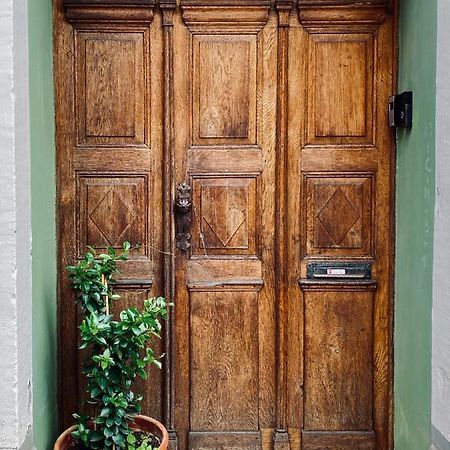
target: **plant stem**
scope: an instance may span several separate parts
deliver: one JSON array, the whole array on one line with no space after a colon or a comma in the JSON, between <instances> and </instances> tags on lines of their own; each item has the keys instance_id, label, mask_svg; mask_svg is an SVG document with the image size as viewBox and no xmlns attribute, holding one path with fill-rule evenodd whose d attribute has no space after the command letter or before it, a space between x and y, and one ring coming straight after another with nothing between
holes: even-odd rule
<instances>
[{"instance_id":1,"label":"plant stem","mask_svg":"<svg viewBox=\"0 0 450 450\"><path fill-rule=\"evenodd\" d=\"M106 288L105 301L106 315L109 315L109 297L107 293L108 285L106 278L104 274L102 274L101 277L101 282L105 287Z\"/></svg>"}]
</instances>

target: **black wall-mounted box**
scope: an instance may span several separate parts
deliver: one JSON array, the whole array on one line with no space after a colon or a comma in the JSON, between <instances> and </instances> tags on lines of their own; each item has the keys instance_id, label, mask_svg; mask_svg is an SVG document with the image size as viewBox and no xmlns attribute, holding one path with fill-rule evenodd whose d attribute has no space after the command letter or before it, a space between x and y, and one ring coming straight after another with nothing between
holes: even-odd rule
<instances>
[{"instance_id":1,"label":"black wall-mounted box","mask_svg":"<svg viewBox=\"0 0 450 450\"><path fill-rule=\"evenodd\" d=\"M405 92L390 97L389 102L388 110L389 114L389 123L390 127L408 128L412 128L413 96L412 91L405 91Z\"/></svg>"}]
</instances>

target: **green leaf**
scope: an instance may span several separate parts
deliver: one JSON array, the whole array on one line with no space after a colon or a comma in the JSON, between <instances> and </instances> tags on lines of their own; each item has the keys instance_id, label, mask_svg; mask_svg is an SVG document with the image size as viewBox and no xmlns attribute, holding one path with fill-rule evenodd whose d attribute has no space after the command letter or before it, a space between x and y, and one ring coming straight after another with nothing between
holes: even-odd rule
<instances>
[{"instance_id":1,"label":"green leaf","mask_svg":"<svg viewBox=\"0 0 450 450\"><path fill-rule=\"evenodd\" d=\"M130 444L134 444L136 441L136 436L135 438L134 434L130 433L131 434L128 434L127 438L127 442Z\"/></svg>"},{"instance_id":2,"label":"green leaf","mask_svg":"<svg viewBox=\"0 0 450 450\"><path fill-rule=\"evenodd\" d=\"M103 437L99 432L95 431L94 430L91 434L91 441L96 442L100 441L104 438Z\"/></svg>"},{"instance_id":3,"label":"green leaf","mask_svg":"<svg viewBox=\"0 0 450 450\"><path fill-rule=\"evenodd\" d=\"M136 373L137 371L137 373L142 379L147 380L148 376L146 371L145 370L141 368L137 368Z\"/></svg>"},{"instance_id":4,"label":"green leaf","mask_svg":"<svg viewBox=\"0 0 450 450\"><path fill-rule=\"evenodd\" d=\"M162 365L161 361L157 360L156 358L152 363L159 369L163 368L162 367Z\"/></svg>"},{"instance_id":5,"label":"green leaf","mask_svg":"<svg viewBox=\"0 0 450 450\"><path fill-rule=\"evenodd\" d=\"M121 434L116 436L117 435L112 436L112 440L118 445L121 446L125 443L124 436Z\"/></svg>"},{"instance_id":6,"label":"green leaf","mask_svg":"<svg viewBox=\"0 0 450 450\"><path fill-rule=\"evenodd\" d=\"M121 425L122 423L122 418L115 416L114 421L117 426Z\"/></svg>"},{"instance_id":7,"label":"green leaf","mask_svg":"<svg viewBox=\"0 0 450 450\"><path fill-rule=\"evenodd\" d=\"M101 410L100 416L107 417L109 416L111 412L111 408L106 407Z\"/></svg>"},{"instance_id":8,"label":"green leaf","mask_svg":"<svg viewBox=\"0 0 450 450\"><path fill-rule=\"evenodd\" d=\"M104 435L107 437L112 437L114 434L114 430L113 432L112 428L105 428L104 431Z\"/></svg>"},{"instance_id":9,"label":"green leaf","mask_svg":"<svg viewBox=\"0 0 450 450\"><path fill-rule=\"evenodd\" d=\"M91 391L91 397L94 398L98 396L101 392L102 391L98 388L93 388Z\"/></svg>"}]
</instances>

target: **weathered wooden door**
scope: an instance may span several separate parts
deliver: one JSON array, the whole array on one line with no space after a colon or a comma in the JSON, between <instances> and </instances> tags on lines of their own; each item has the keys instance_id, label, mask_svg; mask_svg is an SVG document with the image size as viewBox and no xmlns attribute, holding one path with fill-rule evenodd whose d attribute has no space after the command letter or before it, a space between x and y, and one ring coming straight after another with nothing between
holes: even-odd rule
<instances>
[{"instance_id":1,"label":"weathered wooden door","mask_svg":"<svg viewBox=\"0 0 450 450\"><path fill-rule=\"evenodd\" d=\"M392 276L393 144L385 109L395 81L395 5L388 0L180 0L55 0L55 66L59 225L60 398L62 423L67 426L84 389L77 372L77 316L62 267L81 255L88 244L101 248L128 240L138 245L123 268L124 276L118 285L123 297L118 307L139 302L148 295L165 295L175 302L160 348L167 354L163 372L155 371L141 387L145 395L144 412L163 420L170 432L173 448L188 449L388 450L391 446L391 286Z\"/></svg>"}]
</instances>

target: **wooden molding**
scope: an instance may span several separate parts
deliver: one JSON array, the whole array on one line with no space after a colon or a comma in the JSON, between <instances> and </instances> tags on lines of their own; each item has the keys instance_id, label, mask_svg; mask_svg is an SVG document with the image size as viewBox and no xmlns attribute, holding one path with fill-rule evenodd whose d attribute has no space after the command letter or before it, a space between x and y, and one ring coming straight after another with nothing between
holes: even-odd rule
<instances>
[{"instance_id":1,"label":"wooden molding","mask_svg":"<svg viewBox=\"0 0 450 450\"><path fill-rule=\"evenodd\" d=\"M137 25L141 24L147 25L153 20L153 9L155 5L155 0L64 0L65 11L67 20L71 23L76 24L107 23L115 23Z\"/></svg>"},{"instance_id":2,"label":"wooden molding","mask_svg":"<svg viewBox=\"0 0 450 450\"><path fill-rule=\"evenodd\" d=\"M295 0L276 0L276 1L275 5L278 12L279 22L279 27L289 27L289 20L290 14L295 5Z\"/></svg>"},{"instance_id":3,"label":"wooden molding","mask_svg":"<svg viewBox=\"0 0 450 450\"><path fill-rule=\"evenodd\" d=\"M389 0L364 0L360 1L342 0L299 0L298 5L299 17L302 24L305 28L323 28L339 26L360 25L368 27L378 26L384 21L386 13L390 3Z\"/></svg>"},{"instance_id":4,"label":"wooden molding","mask_svg":"<svg viewBox=\"0 0 450 450\"><path fill-rule=\"evenodd\" d=\"M302 291L321 291L319 292L328 291L360 291L375 290L378 284L376 280L324 280L306 279L302 279L298 281Z\"/></svg>"},{"instance_id":5,"label":"wooden molding","mask_svg":"<svg viewBox=\"0 0 450 450\"><path fill-rule=\"evenodd\" d=\"M227 32L233 32L237 30L241 30L257 32L267 23L269 12L274 0L227 0L219 4L210 0L185 0L181 2L181 6L183 13L183 18L186 25L192 32L200 32L208 30L213 30Z\"/></svg>"}]
</instances>

